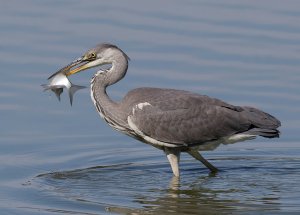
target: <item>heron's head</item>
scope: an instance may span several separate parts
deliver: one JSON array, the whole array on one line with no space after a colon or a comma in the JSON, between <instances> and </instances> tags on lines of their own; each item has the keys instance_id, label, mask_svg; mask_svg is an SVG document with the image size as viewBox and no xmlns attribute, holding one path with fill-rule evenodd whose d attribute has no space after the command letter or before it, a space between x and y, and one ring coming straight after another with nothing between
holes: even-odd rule
<instances>
[{"instance_id":1,"label":"heron's head","mask_svg":"<svg viewBox=\"0 0 300 215\"><path fill-rule=\"evenodd\" d=\"M82 56L69 64L66 68L71 70L66 73L67 76L77 73L81 71L85 70L102 65L107 64L111 64L118 60L119 59L126 59L126 64L129 59L129 57L120 49L116 46L111 44L105 43L101 44L100 44L93 48L89 50Z\"/></svg>"}]
</instances>

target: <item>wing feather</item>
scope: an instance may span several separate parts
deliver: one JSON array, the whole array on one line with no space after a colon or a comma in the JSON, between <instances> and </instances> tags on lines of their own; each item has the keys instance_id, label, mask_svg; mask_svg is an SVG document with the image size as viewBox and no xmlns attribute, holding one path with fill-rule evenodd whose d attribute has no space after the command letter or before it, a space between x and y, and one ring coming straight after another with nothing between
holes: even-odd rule
<instances>
[{"instance_id":1,"label":"wing feather","mask_svg":"<svg viewBox=\"0 0 300 215\"><path fill-rule=\"evenodd\" d=\"M141 109L136 106L131 116L131 120L139 130L141 132L145 135L159 141L177 144L199 144L218 139L246 130L249 126L249 122L240 117L239 111L230 108L208 103L209 102L193 102L196 104L186 108L163 110L156 104L151 104Z\"/></svg>"}]
</instances>

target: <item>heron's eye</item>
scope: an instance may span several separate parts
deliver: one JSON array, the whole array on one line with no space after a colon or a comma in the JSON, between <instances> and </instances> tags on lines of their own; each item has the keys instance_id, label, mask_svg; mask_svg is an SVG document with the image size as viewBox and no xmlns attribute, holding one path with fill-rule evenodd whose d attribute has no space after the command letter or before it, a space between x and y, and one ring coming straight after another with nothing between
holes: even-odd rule
<instances>
[{"instance_id":1,"label":"heron's eye","mask_svg":"<svg viewBox=\"0 0 300 215\"><path fill-rule=\"evenodd\" d=\"M90 57L93 59L97 58L96 57L96 53L91 53Z\"/></svg>"}]
</instances>

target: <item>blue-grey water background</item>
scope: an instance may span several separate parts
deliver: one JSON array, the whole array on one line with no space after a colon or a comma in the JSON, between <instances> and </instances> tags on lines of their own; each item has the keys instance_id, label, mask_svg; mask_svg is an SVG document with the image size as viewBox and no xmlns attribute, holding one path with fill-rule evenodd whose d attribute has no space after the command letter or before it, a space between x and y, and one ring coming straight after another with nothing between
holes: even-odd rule
<instances>
[{"instance_id":1,"label":"blue-grey water background","mask_svg":"<svg viewBox=\"0 0 300 215\"><path fill-rule=\"evenodd\" d=\"M219 1L215 0L119 1L50 0L46 1L30 0L1 1L0 14L0 201L1 214L243 214L298 214L300 210L300 116L300 2L289 0L242 1L236 0ZM167 87L187 90L219 98L237 105L251 105L262 109L278 117L282 123L280 139L258 139L233 145L222 146L214 151L202 154L222 170L216 175L212 175L199 163L184 154L181 161L182 176L180 181L173 178L169 165L163 153L113 130L101 120L91 102L88 88L77 93L72 108L65 92L60 103L52 93L42 91L41 84L46 83L48 76L81 55L85 51L100 42L111 42L122 48L131 58L128 75L119 83L109 88L109 94L118 101L131 89L142 86ZM74 83L87 86L96 69L70 77Z\"/></svg>"}]
</instances>

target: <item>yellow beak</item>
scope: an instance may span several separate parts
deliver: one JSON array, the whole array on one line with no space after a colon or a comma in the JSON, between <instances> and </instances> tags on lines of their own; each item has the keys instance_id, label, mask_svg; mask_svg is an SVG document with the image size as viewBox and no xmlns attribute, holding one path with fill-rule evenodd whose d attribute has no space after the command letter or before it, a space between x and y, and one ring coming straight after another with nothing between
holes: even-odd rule
<instances>
[{"instance_id":1,"label":"yellow beak","mask_svg":"<svg viewBox=\"0 0 300 215\"><path fill-rule=\"evenodd\" d=\"M74 67L84 62L84 57L80 57L82 58L79 58L73 61L69 64L66 66L62 68L58 71L51 75L48 79L51 79L52 78L59 73L63 73L67 75L68 76L75 73L80 71L84 69L87 69L85 68L80 68L82 67L88 63L87 61L85 64L84 64L78 67L71 71L67 71ZM75 70L77 71L74 71Z\"/></svg>"},{"instance_id":2,"label":"yellow beak","mask_svg":"<svg viewBox=\"0 0 300 215\"><path fill-rule=\"evenodd\" d=\"M91 67L88 65L86 65L90 62L86 62L86 63L74 69L69 71L69 72L66 73L66 76L69 76L79 72L87 69Z\"/></svg>"}]
</instances>

